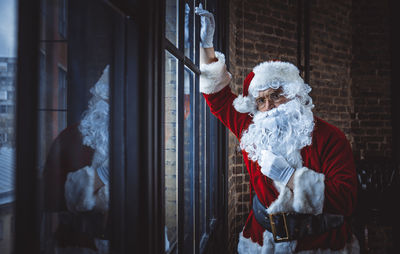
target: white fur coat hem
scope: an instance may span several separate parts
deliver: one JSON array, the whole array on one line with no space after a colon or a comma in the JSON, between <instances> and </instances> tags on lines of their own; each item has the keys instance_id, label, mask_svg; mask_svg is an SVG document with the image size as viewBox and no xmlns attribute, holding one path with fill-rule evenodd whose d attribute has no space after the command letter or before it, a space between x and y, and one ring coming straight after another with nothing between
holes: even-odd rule
<instances>
[{"instance_id":1,"label":"white fur coat hem","mask_svg":"<svg viewBox=\"0 0 400 254\"><path fill-rule=\"evenodd\" d=\"M239 235L238 252L240 254L284 254L295 253L297 241L284 242L276 243L274 242L272 233L266 230L263 235L264 238L262 247L258 243L254 242L250 239L244 237L242 231ZM356 254L360 252L359 244L357 239L353 234L351 242L347 243L344 248L340 250L322 249L301 251L296 253L301 254Z\"/></svg>"}]
</instances>

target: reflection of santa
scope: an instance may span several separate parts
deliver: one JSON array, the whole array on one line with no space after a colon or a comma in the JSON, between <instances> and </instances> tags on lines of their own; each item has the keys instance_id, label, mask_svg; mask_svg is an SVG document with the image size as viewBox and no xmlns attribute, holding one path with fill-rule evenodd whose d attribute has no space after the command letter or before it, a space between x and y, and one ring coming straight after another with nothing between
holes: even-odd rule
<instances>
[{"instance_id":1,"label":"reflection of santa","mask_svg":"<svg viewBox=\"0 0 400 254\"><path fill-rule=\"evenodd\" d=\"M108 159L109 134L108 129L109 117L108 90L109 84L108 80L109 70L107 66L98 82L90 90L92 97L89 102L88 110L84 114L80 123L69 126L59 134L53 143L48 155L44 171L45 187L45 207L47 211L58 212L59 223L56 235L60 253L103 253L107 251L108 241L104 239L109 200L109 191L108 184L109 180Z\"/></svg>"},{"instance_id":2,"label":"reflection of santa","mask_svg":"<svg viewBox=\"0 0 400 254\"><path fill-rule=\"evenodd\" d=\"M244 161L250 176L250 187L255 193L251 200L252 209L239 238L238 253L292 253L298 251L302 253L358 253L358 242L351 232L350 219L355 203L356 193L356 174L351 148L344 134L337 128L313 115L311 110L314 106L308 93L312 89L300 78L298 69L293 64L276 61L264 62L254 68L244 81L243 94L238 96L234 95L228 85L232 77L226 70L224 55L216 51L215 60L201 66L200 89L212 111L239 139ZM286 213L271 217L275 223L271 223L269 215L282 212ZM287 235L286 228L291 239L276 240ZM274 237L273 226L276 231Z\"/></svg>"}]
</instances>

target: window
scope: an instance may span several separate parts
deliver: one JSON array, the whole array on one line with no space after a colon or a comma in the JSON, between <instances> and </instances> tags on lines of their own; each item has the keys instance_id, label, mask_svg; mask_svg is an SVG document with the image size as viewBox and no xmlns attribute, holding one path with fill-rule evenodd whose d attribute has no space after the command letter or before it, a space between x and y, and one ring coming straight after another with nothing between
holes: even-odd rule
<instances>
[{"instance_id":1,"label":"window","mask_svg":"<svg viewBox=\"0 0 400 254\"><path fill-rule=\"evenodd\" d=\"M3 62L0 62L0 72L7 72L7 63Z\"/></svg>"},{"instance_id":2,"label":"window","mask_svg":"<svg viewBox=\"0 0 400 254\"><path fill-rule=\"evenodd\" d=\"M0 113L5 114L9 114L13 113L13 105L0 105Z\"/></svg>"},{"instance_id":3,"label":"window","mask_svg":"<svg viewBox=\"0 0 400 254\"><path fill-rule=\"evenodd\" d=\"M200 253L204 250L213 231L216 222L223 223L217 211L223 209L223 204L216 206L214 202L221 199L223 194L221 187L223 181L222 177L217 178L218 170L218 164L222 158L218 160L213 156L219 152L218 142L211 139L218 139L217 128L218 123L208 110L204 99L199 92L199 49L200 18L194 14L194 7L198 5L200 1L185 1L167 0L166 5L164 69L164 95L163 99L164 117L164 147L165 217L165 253Z\"/></svg>"},{"instance_id":4,"label":"window","mask_svg":"<svg viewBox=\"0 0 400 254\"><path fill-rule=\"evenodd\" d=\"M7 142L7 135L8 137L7 133L0 133L0 145L2 145L2 144Z\"/></svg>"},{"instance_id":5,"label":"window","mask_svg":"<svg viewBox=\"0 0 400 254\"><path fill-rule=\"evenodd\" d=\"M18 18L21 30L19 58L17 98L18 102L17 137L17 195L15 253L55 253L63 247L94 247L98 239L104 243L106 253L159 253L165 250L170 253L200 253L223 216L212 211L216 206L212 204L222 196L220 177L213 177L221 168L212 154L221 151L216 142L211 142L217 135L213 119L210 115L199 92L199 19L193 12L196 1L172 1L164 6L155 0L129 2L119 5L120 1L74 0L63 1L43 0L21 1L19 11L31 10ZM65 186L71 175L87 167L93 167L101 181L98 168L109 165L109 195L106 210L71 211L71 206L64 201L75 191L67 192ZM109 85L108 97L100 100L109 106L108 119L100 119L93 131L106 130L96 142L103 141L104 154L108 161L96 157L98 146L90 151L90 142L83 146L81 141L62 137L71 131L77 133L89 106L96 104L98 100L91 101L94 84ZM78 177L82 182L76 186L92 186L90 182ZM164 17L167 8L172 17L168 22ZM61 27L68 27L68 35L61 35ZM65 26L57 21L63 18L65 12ZM94 166L95 158L102 163ZM98 121L97 114L90 122ZM74 144L82 144L78 150ZM165 30L169 21L170 30ZM106 95L100 91L99 97Z\"/></svg>"},{"instance_id":6,"label":"window","mask_svg":"<svg viewBox=\"0 0 400 254\"><path fill-rule=\"evenodd\" d=\"M7 100L7 91L0 91L0 100Z\"/></svg>"}]
</instances>

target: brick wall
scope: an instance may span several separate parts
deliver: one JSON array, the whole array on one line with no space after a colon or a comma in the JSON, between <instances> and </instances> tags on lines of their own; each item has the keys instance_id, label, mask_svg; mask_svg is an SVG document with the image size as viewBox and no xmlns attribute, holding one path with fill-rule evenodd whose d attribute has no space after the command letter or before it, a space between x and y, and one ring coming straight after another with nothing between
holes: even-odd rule
<instances>
[{"instance_id":1,"label":"brick wall","mask_svg":"<svg viewBox=\"0 0 400 254\"><path fill-rule=\"evenodd\" d=\"M234 76L231 85L233 91L237 93L242 93L242 83L246 76L252 69L256 65L261 62L273 59L278 59L291 62L296 63L297 47L297 1L238 1L236 0L231 2L230 9L230 70ZM250 209L249 203L250 199L249 192L249 179L246 167L243 162L236 137L230 134L229 139L229 152L230 156L229 160L228 183L228 211L229 253L234 253L237 246L238 235L242 230L244 224Z\"/></svg>"},{"instance_id":2,"label":"brick wall","mask_svg":"<svg viewBox=\"0 0 400 254\"><path fill-rule=\"evenodd\" d=\"M334 1L312 0L310 4L310 85L312 89L311 96L315 105L315 114L338 127L344 132L351 143L356 159L370 155L391 155L390 79L388 37L388 19L384 18L387 7L386 1L372 1L348 0ZM242 82L251 69L260 62L275 59L287 61L297 64L297 15L299 1L293 0L280 1L276 0L243 0L233 0L230 4L230 31L229 38L230 70L234 77L230 87L237 93L242 93ZM229 253L234 253L237 246L238 235L242 229L249 211L249 178L238 147L238 141L231 133L229 137L228 212Z\"/></svg>"}]
</instances>

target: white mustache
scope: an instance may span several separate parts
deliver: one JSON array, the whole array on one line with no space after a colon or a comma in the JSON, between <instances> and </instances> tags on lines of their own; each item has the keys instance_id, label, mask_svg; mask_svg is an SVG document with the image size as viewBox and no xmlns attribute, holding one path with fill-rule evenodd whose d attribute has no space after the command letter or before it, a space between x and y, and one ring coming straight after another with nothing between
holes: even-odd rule
<instances>
[{"instance_id":1,"label":"white mustache","mask_svg":"<svg viewBox=\"0 0 400 254\"><path fill-rule=\"evenodd\" d=\"M292 164L298 164L296 160L301 159L300 152L301 148L311 143L311 134L314 126L313 123L313 116L310 108L307 108L299 102L295 100L292 100L269 111L265 112L259 112L254 115L253 122L242 136L240 147L247 152L251 160L256 161L261 156L260 151L265 149L284 156L289 161L287 157L291 157Z\"/></svg>"}]
</instances>

